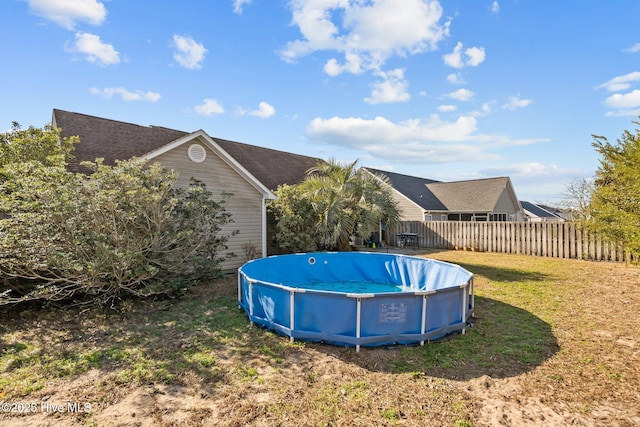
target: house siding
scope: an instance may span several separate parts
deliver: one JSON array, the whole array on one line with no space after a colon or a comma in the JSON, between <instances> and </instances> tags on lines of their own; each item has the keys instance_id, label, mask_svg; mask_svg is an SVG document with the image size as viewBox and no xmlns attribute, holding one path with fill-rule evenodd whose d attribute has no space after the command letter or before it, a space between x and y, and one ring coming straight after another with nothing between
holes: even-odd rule
<instances>
[{"instance_id":1,"label":"house siding","mask_svg":"<svg viewBox=\"0 0 640 427\"><path fill-rule=\"evenodd\" d=\"M227 212L231 213L233 222L225 225L222 230L222 234L229 235L238 229L239 233L229 239L226 254L232 253L236 255L223 263L222 268L226 270L235 269L245 262L242 245L247 244L253 244L260 254L262 241L262 210L263 198L261 193L240 175L203 142L193 141L184 144L154 158L150 161L160 163L165 167L179 172L179 176L176 186L180 188L188 188L191 176L205 183L208 190L212 192L215 200L225 200L224 206ZM188 147L194 143L198 143L204 147L207 153L206 158L202 163L196 163L190 160L187 153ZM231 196L223 196L223 193L231 193Z\"/></svg>"},{"instance_id":2,"label":"house siding","mask_svg":"<svg viewBox=\"0 0 640 427\"><path fill-rule=\"evenodd\" d=\"M496 204L494 208L494 213L505 213L508 215L507 219L509 219L511 215L515 215L514 219L520 221L522 220L522 215L518 208L514 203L514 201L509 192L506 186L501 193Z\"/></svg>"},{"instance_id":3,"label":"house siding","mask_svg":"<svg viewBox=\"0 0 640 427\"><path fill-rule=\"evenodd\" d=\"M406 197L393 188L392 191L392 198L396 201L401 212L401 221L424 221L424 210L419 206L418 206Z\"/></svg>"}]
</instances>

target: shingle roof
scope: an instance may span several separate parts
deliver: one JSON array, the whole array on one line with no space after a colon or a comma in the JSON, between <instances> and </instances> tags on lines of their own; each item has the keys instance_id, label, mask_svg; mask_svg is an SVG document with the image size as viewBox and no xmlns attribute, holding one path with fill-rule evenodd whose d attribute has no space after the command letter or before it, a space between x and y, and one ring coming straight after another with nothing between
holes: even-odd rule
<instances>
[{"instance_id":1,"label":"shingle roof","mask_svg":"<svg viewBox=\"0 0 640 427\"><path fill-rule=\"evenodd\" d=\"M69 165L70 170L78 172L87 172L79 163L88 160L92 161L99 157L104 158L106 164L115 164L115 160L125 160L135 156L139 157L159 148L189 134L190 133L157 126L144 126L82 114L55 109L53 109L53 125L61 130L61 137L79 136L81 142L75 146L74 154L75 158ZM264 185L272 191L282 184L295 184L305 179L307 170L323 160L315 158L251 145L223 139L211 138Z\"/></svg>"},{"instance_id":2,"label":"shingle roof","mask_svg":"<svg viewBox=\"0 0 640 427\"><path fill-rule=\"evenodd\" d=\"M441 183L435 183L427 184L427 188L446 206L449 211L464 212L492 212L496 205L500 196L505 188L509 180L508 176L484 179L460 181Z\"/></svg>"},{"instance_id":3,"label":"shingle roof","mask_svg":"<svg viewBox=\"0 0 640 427\"><path fill-rule=\"evenodd\" d=\"M317 165L318 162L323 162L322 159L285 152L217 138L213 138L218 144L270 190L275 191L279 185L286 184L297 184L305 179L307 170Z\"/></svg>"},{"instance_id":4,"label":"shingle roof","mask_svg":"<svg viewBox=\"0 0 640 427\"><path fill-rule=\"evenodd\" d=\"M520 201L521 204L524 210L540 218L558 218L562 219L562 217L558 214L549 210L548 211L549 207L542 205L540 205L525 201Z\"/></svg>"},{"instance_id":5,"label":"shingle roof","mask_svg":"<svg viewBox=\"0 0 640 427\"><path fill-rule=\"evenodd\" d=\"M446 211L447 207L441 202L426 185L436 183L439 181L390 172L367 167L365 169L373 173L387 176L394 188L419 206L426 210L439 210Z\"/></svg>"},{"instance_id":6,"label":"shingle roof","mask_svg":"<svg viewBox=\"0 0 640 427\"><path fill-rule=\"evenodd\" d=\"M387 176L396 190L422 208L427 211L472 212L492 212L509 180L508 176L504 177L448 182L443 182L370 168L364 168L370 171Z\"/></svg>"},{"instance_id":7,"label":"shingle roof","mask_svg":"<svg viewBox=\"0 0 640 427\"><path fill-rule=\"evenodd\" d=\"M114 165L116 160L125 160L135 157L139 157L145 154L188 134L187 133L162 127L148 126L148 127L76 113L53 109L53 125L61 130L61 137L79 136L81 142L76 144L73 154L75 159L70 162L69 169L75 172L85 172L88 171L79 164L83 161L93 161L97 158L104 158L105 164Z\"/></svg>"}]
</instances>

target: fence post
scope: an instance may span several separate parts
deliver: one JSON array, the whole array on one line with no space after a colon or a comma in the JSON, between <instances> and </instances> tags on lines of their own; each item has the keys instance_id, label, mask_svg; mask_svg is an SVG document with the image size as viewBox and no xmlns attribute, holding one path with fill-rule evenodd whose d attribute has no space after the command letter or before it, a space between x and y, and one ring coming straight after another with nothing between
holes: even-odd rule
<instances>
[{"instance_id":1,"label":"fence post","mask_svg":"<svg viewBox=\"0 0 640 427\"><path fill-rule=\"evenodd\" d=\"M531 223L507 221L503 222L497 221L480 222L474 221L405 221L388 230L388 244L395 244L399 232L412 232L420 235L420 245L429 248L468 250L487 252L522 254L546 257L597 260L620 262L636 261L636 257L596 233L585 228L579 223L557 223L543 222Z\"/></svg>"}]
</instances>

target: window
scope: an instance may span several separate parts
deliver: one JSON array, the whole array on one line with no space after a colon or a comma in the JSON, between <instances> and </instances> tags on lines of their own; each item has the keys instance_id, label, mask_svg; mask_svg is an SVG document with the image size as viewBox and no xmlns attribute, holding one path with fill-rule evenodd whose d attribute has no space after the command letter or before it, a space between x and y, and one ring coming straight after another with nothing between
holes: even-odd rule
<instances>
[{"instance_id":1,"label":"window","mask_svg":"<svg viewBox=\"0 0 640 427\"><path fill-rule=\"evenodd\" d=\"M507 221L507 214L503 213L495 213L490 215L490 221Z\"/></svg>"}]
</instances>

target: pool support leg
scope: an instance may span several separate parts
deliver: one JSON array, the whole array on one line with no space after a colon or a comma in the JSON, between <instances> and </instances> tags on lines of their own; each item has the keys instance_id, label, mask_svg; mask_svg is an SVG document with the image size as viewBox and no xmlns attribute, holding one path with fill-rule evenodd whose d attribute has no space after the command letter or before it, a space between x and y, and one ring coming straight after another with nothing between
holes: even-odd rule
<instances>
[{"instance_id":1,"label":"pool support leg","mask_svg":"<svg viewBox=\"0 0 640 427\"><path fill-rule=\"evenodd\" d=\"M359 338L360 340L361 334L361 298L357 298L357 306L356 333L356 337L358 340L358 344L356 344L356 352L359 353L360 349Z\"/></svg>"},{"instance_id":2,"label":"pool support leg","mask_svg":"<svg viewBox=\"0 0 640 427\"><path fill-rule=\"evenodd\" d=\"M423 337L426 331L426 316L427 300L427 296L425 293L423 296L422 306L421 321L421 334ZM424 340L420 341L420 346L424 346Z\"/></svg>"},{"instance_id":3,"label":"pool support leg","mask_svg":"<svg viewBox=\"0 0 640 427\"><path fill-rule=\"evenodd\" d=\"M295 293L292 289L292 291L290 291L290 334L291 332L290 338L290 342L293 343L294 341L293 333L294 329L295 315L294 309L295 311L294 298Z\"/></svg>"},{"instance_id":4,"label":"pool support leg","mask_svg":"<svg viewBox=\"0 0 640 427\"><path fill-rule=\"evenodd\" d=\"M253 322L254 323L251 319L253 318L253 281L249 280L246 281L248 281L249 295L249 312L250 326L253 326Z\"/></svg>"}]
</instances>

